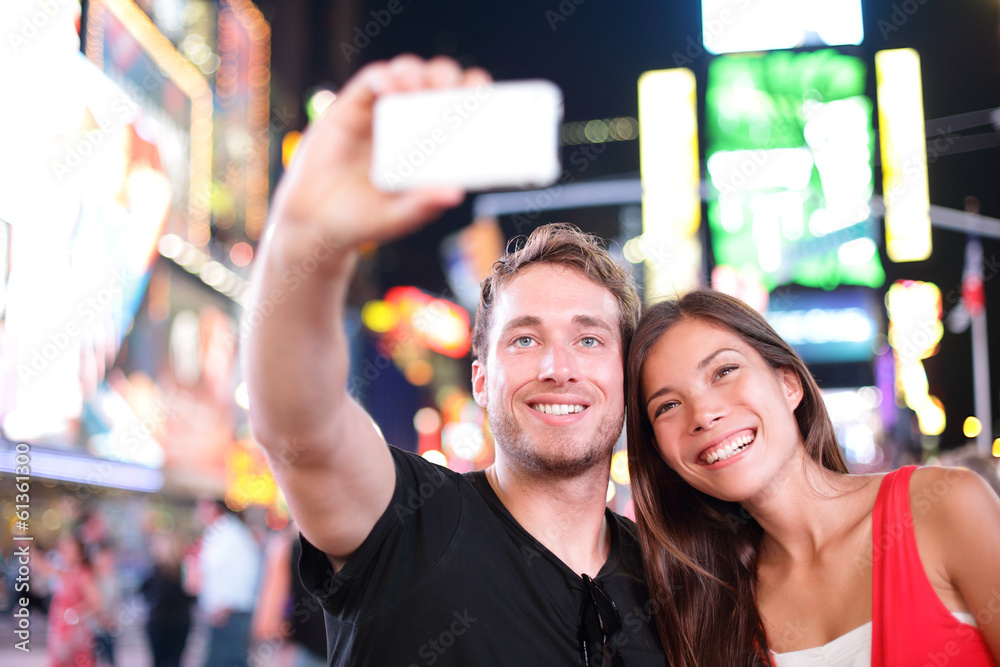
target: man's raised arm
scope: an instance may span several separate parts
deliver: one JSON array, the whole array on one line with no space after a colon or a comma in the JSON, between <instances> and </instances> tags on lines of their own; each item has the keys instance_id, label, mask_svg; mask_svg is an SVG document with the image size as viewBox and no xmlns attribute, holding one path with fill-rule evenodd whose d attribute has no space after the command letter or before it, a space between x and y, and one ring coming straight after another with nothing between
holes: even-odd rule
<instances>
[{"instance_id":1,"label":"man's raised arm","mask_svg":"<svg viewBox=\"0 0 1000 667\"><path fill-rule=\"evenodd\" d=\"M348 394L349 352L344 326L345 303L360 244L393 240L439 216L445 210L460 203L464 193L454 189L427 189L394 194L377 191L369 182L373 105L380 94L479 84L489 79L483 71L462 72L453 61L439 58L427 63L409 55L367 66L348 83L332 106L309 128L287 173L283 176L273 199L270 222L258 254L252 302L246 312L243 363L250 394L250 415L255 436L267 452L275 476L305 537L340 564L360 546L390 502L395 483L394 467L385 442L369 416Z\"/></svg>"}]
</instances>

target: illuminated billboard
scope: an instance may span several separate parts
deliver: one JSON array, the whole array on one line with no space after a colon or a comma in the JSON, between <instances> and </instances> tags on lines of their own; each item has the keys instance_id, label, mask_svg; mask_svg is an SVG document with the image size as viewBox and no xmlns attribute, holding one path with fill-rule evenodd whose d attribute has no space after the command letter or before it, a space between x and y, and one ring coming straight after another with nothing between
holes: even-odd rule
<instances>
[{"instance_id":1,"label":"illuminated billboard","mask_svg":"<svg viewBox=\"0 0 1000 667\"><path fill-rule=\"evenodd\" d=\"M209 240L213 94L205 78L181 55L143 12L130 0L96 0L88 4L86 44L86 56L126 93L119 102L120 108L127 109L137 134L149 144L135 161L159 172L168 192L166 230L180 235L198 246L204 246Z\"/></svg>"},{"instance_id":2,"label":"illuminated billboard","mask_svg":"<svg viewBox=\"0 0 1000 667\"><path fill-rule=\"evenodd\" d=\"M702 0L703 40L706 51L714 54L785 49L807 46L859 45L864 35L860 0Z\"/></svg>"},{"instance_id":3,"label":"illuminated billboard","mask_svg":"<svg viewBox=\"0 0 1000 667\"><path fill-rule=\"evenodd\" d=\"M864 95L866 68L862 60L827 49L808 53L779 52L760 56L725 56L715 59L709 67L706 106L707 166L710 180L708 214L716 265L728 266L768 289L788 283L831 289L843 283L876 287L884 282L884 273L877 250L878 224L868 205L873 189L872 166L873 143L872 102Z\"/></svg>"}]
</instances>

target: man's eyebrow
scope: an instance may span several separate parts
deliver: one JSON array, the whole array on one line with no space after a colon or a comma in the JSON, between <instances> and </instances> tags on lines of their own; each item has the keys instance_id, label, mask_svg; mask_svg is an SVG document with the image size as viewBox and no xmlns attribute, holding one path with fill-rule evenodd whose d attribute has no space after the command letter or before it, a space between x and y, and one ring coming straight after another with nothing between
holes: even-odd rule
<instances>
[{"instance_id":1,"label":"man's eyebrow","mask_svg":"<svg viewBox=\"0 0 1000 667\"><path fill-rule=\"evenodd\" d=\"M600 328L610 333L615 334L617 330L609 324L603 320L589 315L576 315L573 319L573 323L587 328Z\"/></svg>"},{"instance_id":2,"label":"man's eyebrow","mask_svg":"<svg viewBox=\"0 0 1000 667\"><path fill-rule=\"evenodd\" d=\"M599 328L614 335L617 331L613 326L601 319L590 315L577 315L573 317L573 324L586 328ZM502 333L521 328L541 326L542 322L540 317L532 315L524 315L515 318L504 324L501 330Z\"/></svg>"},{"instance_id":3,"label":"man's eyebrow","mask_svg":"<svg viewBox=\"0 0 1000 667\"><path fill-rule=\"evenodd\" d=\"M542 322L541 318L531 315L524 315L515 318L504 324L501 330L502 334L515 329L528 327L539 326Z\"/></svg>"},{"instance_id":4,"label":"man's eyebrow","mask_svg":"<svg viewBox=\"0 0 1000 667\"><path fill-rule=\"evenodd\" d=\"M740 352L732 348L720 348L702 359L697 365L698 371L702 371L721 353L729 351L734 352ZM668 386L664 386L659 389L649 396L646 403L648 409L649 404L655 399L672 391L672 387Z\"/></svg>"}]
</instances>

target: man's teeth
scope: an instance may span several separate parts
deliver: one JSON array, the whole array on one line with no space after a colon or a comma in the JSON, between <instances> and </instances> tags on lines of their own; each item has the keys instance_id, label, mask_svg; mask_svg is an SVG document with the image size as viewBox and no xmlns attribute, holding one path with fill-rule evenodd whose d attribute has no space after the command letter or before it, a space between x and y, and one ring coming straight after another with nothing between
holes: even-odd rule
<instances>
[{"instance_id":1,"label":"man's teeth","mask_svg":"<svg viewBox=\"0 0 1000 667\"><path fill-rule=\"evenodd\" d=\"M547 414L560 415L565 415L573 413L578 413L584 411L584 406L576 404L535 404L531 406L534 410Z\"/></svg>"},{"instance_id":2,"label":"man's teeth","mask_svg":"<svg viewBox=\"0 0 1000 667\"><path fill-rule=\"evenodd\" d=\"M710 465L718 461L726 459L746 448L755 438L755 434L747 434L728 441L717 449L707 454L705 458L706 463Z\"/></svg>"}]
</instances>

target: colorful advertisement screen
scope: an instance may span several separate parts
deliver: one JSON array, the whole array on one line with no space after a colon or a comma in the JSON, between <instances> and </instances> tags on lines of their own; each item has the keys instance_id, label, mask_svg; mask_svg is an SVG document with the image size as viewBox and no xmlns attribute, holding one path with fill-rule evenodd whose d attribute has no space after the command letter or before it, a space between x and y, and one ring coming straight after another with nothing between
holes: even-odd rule
<instances>
[{"instance_id":1,"label":"colorful advertisement screen","mask_svg":"<svg viewBox=\"0 0 1000 667\"><path fill-rule=\"evenodd\" d=\"M706 100L707 167L710 181L708 215L716 264L731 266L747 279L758 281L768 289L787 283L831 289L843 283L879 287L885 279L877 248L878 223L868 204L873 190L872 166L873 140L871 100L865 96L866 67L860 59L828 50L803 53L783 52L751 56L722 56L710 64Z\"/></svg>"}]
</instances>

